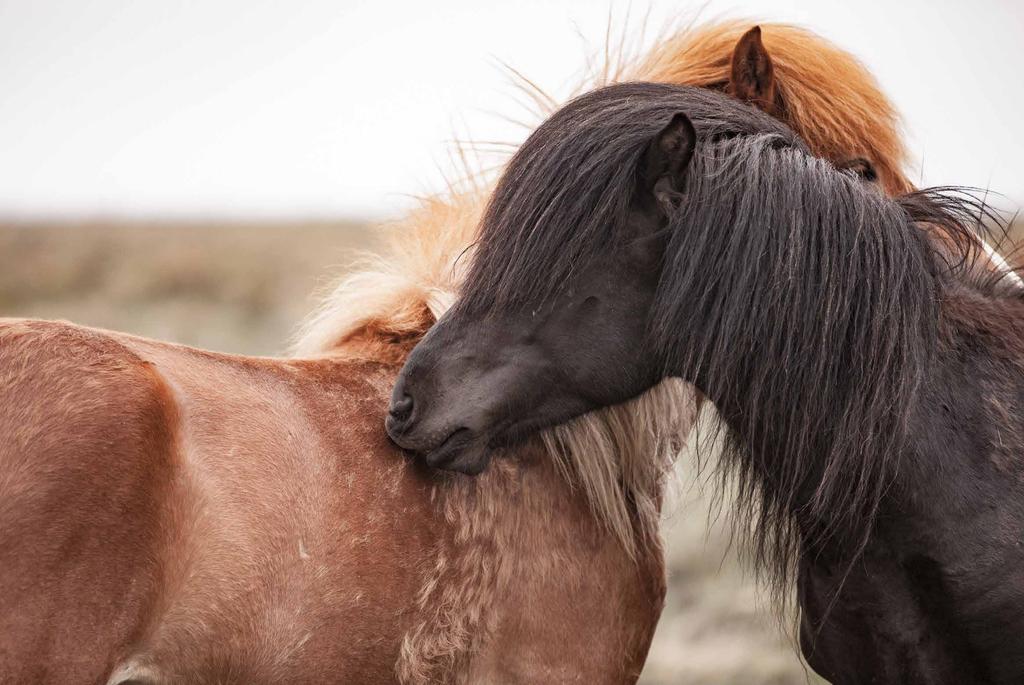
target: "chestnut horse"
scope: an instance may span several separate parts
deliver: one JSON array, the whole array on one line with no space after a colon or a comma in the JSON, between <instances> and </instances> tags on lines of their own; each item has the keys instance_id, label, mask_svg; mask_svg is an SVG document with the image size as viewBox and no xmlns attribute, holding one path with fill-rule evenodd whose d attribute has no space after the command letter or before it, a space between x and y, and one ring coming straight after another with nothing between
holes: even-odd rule
<instances>
[{"instance_id":1,"label":"chestnut horse","mask_svg":"<svg viewBox=\"0 0 1024 685\"><path fill-rule=\"evenodd\" d=\"M541 436L545 445L524 445L478 479L437 475L405 461L379 428L390 385L408 351L452 300L460 275L456 259L472 241L485 190L429 199L406 220L392 256L345 280L305 329L292 360L241 358L53 322L6 321L0 327L0 422L7 438L0 452L0 682L366 682L630 682L639 673L662 602L663 569L656 529L663 479L694 414L693 396L669 384L625 405L597 412ZM764 46L737 23L690 29L660 44L646 59L612 74L614 78L653 78L723 89L746 99L775 103L775 113L806 134L817 151L838 160L868 159L886 189L903 187L902 154L892 108L857 62L812 34L786 26L766 26Z\"/></svg>"},{"instance_id":2,"label":"chestnut horse","mask_svg":"<svg viewBox=\"0 0 1024 685\"><path fill-rule=\"evenodd\" d=\"M220 683L633 682L640 672L665 593L659 541L646 539L633 556L590 512L587 502L540 449L528 447L480 482L437 475L405 459L380 430L387 394L397 369L393 362L351 358L342 344L334 355L302 360L242 358L55 322L5 320L0 327L0 425L6 438L0 451L0 681L15 683Z\"/></svg>"}]
</instances>

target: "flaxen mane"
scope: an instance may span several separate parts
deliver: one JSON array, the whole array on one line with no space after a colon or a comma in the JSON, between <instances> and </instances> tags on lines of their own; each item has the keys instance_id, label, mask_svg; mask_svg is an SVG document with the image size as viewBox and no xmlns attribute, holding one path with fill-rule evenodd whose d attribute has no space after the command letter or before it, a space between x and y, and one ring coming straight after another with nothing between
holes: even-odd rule
<instances>
[{"instance_id":1,"label":"flaxen mane","mask_svg":"<svg viewBox=\"0 0 1024 685\"><path fill-rule=\"evenodd\" d=\"M409 348L453 302L467 267L480 216L490 192L489 182L470 182L467 187L422 200L420 206L388 229L388 248L383 254L367 258L338 284L300 331L294 351L301 356L331 354L341 344L368 358L400 362ZM639 514L641 531L656 531L659 486L692 424L695 411L693 393L677 381L669 381L629 403L593 413L544 433L542 438L572 480L585 489L596 512L631 550L636 545L633 516ZM762 37L777 67L787 123L806 140L812 151L840 160L863 156L873 162L886 188L895 192L910 186L900 171L906 155L899 139L895 111L871 77L853 57L805 30L779 24L764 24ZM728 78L729 61L738 38L750 23L728 22L688 28L659 42L642 60L611 66L609 57L580 90L618 80L653 80L722 88ZM554 109L557 103L538 96L539 109Z\"/></svg>"}]
</instances>

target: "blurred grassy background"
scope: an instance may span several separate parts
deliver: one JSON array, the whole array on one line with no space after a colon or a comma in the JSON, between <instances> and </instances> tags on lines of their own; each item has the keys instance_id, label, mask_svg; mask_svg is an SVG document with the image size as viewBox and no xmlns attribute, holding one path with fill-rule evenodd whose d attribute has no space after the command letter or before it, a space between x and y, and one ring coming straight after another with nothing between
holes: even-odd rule
<instances>
[{"instance_id":1,"label":"blurred grassy background","mask_svg":"<svg viewBox=\"0 0 1024 685\"><path fill-rule=\"evenodd\" d=\"M76 224L0 224L0 316L59 318L227 352L269 355L282 353L295 326L315 303L314 291L327 286L343 269L352 248L372 246L372 232L356 223L164 224L93 222ZM738 564L722 525L707 527L709 503L694 482L692 464L684 457L678 465L679 477L665 515L671 590L642 682L648 685L783 685L821 682L805 671L789 638L757 595L756 586Z\"/></svg>"},{"instance_id":2,"label":"blurred grassy background","mask_svg":"<svg viewBox=\"0 0 1024 685\"><path fill-rule=\"evenodd\" d=\"M119 330L222 351L263 355L281 353L294 326L313 307L315 287L328 281L354 247L369 247L372 233L363 225L340 223L182 224L160 223L124 223L98 221L72 224L48 223L0 223L0 315L66 319L83 324Z\"/></svg>"}]
</instances>

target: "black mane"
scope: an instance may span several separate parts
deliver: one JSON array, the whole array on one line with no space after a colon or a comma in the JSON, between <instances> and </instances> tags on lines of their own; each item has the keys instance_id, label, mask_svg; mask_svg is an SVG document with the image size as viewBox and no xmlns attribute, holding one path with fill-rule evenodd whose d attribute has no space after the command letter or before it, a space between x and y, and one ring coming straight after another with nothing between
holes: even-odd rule
<instances>
[{"instance_id":1,"label":"black mane","mask_svg":"<svg viewBox=\"0 0 1024 685\"><path fill-rule=\"evenodd\" d=\"M766 144L806 149L803 142L783 124L759 110L706 89L642 83L615 85L583 95L554 114L528 138L511 160L490 201L482 221L483 231L476 247L475 264L463 286L459 306L471 308L517 306L532 302L557 289L574 269L617 241L616 231L629 209L638 160L650 138L677 112L684 110L705 142L741 135L762 138Z\"/></svg>"},{"instance_id":2,"label":"black mane","mask_svg":"<svg viewBox=\"0 0 1024 685\"><path fill-rule=\"evenodd\" d=\"M885 491L893 481L907 437L907 424L936 345L941 289L950 281L992 291L997 285L975 263L985 257L978 238L985 206L957 188L922 191L892 201L860 180L811 155L796 135L777 120L723 95L700 89L655 84L625 84L596 91L571 102L538 129L513 158L486 211L474 261L457 308L475 311L536 305L559 288L573 272L615 245L634 197L637 163L648 142L676 112L686 112L698 132L698 147L688 172L683 202L666 229L671 232L650 331L670 373L690 379L715 403L726 427L722 472L738 478L737 511L754 525L756 560L780 581L787 576L798 547L811 554L839 548L858 554L868 539Z\"/></svg>"}]
</instances>

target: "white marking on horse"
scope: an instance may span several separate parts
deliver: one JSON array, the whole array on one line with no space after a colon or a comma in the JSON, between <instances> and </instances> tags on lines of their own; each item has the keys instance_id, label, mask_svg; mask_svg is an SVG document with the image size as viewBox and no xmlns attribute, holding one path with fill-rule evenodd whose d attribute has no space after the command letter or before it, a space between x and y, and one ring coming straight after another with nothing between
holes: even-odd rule
<instances>
[{"instance_id":1,"label":"white marking on horse","mask_svg":"<svg viewBox=\"0 0 1024 685\"><path fill-rule=\"evenodd\" d=\"M986 241L982 240L982 245L990 260L992 261L999 271L1005 273L1009 280L1017 287L1024 288L1024 279L1014 271L1002 256Z\"/></svg>"},{"instance_id":2,"label":"white marking on horse","mask_svg":"<svg viewBox=\"0 0 1024 685\"><path fill-rule=\"evenodd\" d=\"M115 669L107 681L105 685L128 685L132 684L141 685L155 685L163 681L156 669L148 665L141 664L133 659Z\"/></svg>"}]
</instances>

